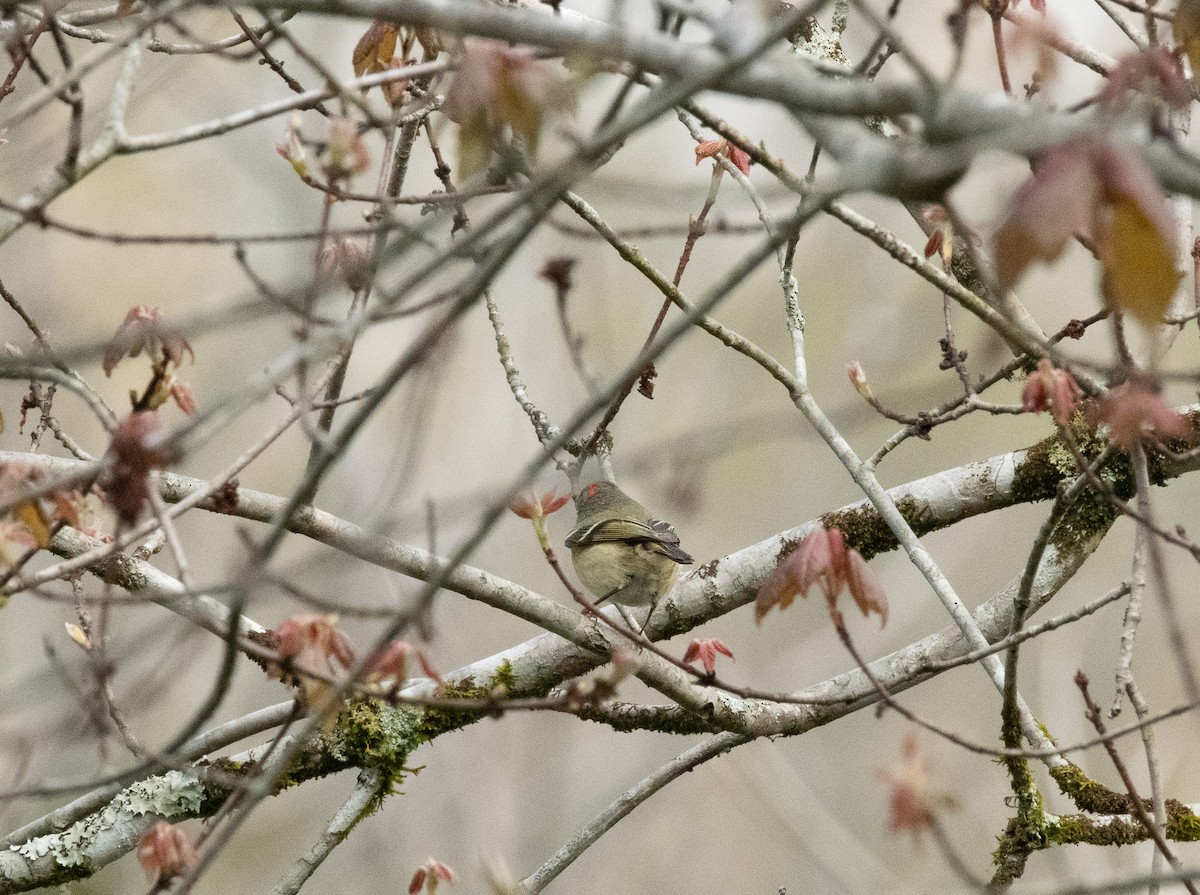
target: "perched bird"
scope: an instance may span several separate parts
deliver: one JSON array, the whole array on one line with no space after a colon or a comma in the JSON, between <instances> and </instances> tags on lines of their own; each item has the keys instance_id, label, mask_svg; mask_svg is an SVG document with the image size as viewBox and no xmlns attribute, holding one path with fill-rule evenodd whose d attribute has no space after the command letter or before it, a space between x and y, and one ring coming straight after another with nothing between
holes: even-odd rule
<instances>
[{"instance_id":1,"label":"perched bird","mask_svg":"<svg viewBox=\"0 0 1200 895\"><path fill-rule=\"evenodd\" d=\"M566 539L578 577L599 602L610 600L619 604L651 607L650 616L659 598L668 591L676 579L680 564L692 564L692 557L680 548L680 540L670 523L650 518L643 506L625 494L613 483L601 481L585 485L576 496L577 525Z\"/></svg>"}]
</instances>

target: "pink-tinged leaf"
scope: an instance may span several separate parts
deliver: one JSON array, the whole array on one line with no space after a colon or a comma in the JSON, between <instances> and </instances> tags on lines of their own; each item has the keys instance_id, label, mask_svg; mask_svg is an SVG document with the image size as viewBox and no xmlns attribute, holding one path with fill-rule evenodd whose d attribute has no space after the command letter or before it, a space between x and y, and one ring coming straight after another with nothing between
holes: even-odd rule
<instances>
[{"instance_id":1,"label":"pink-tinged leaf","mask_svg":"<svg viewBox=\"0 0 1200 895\"><path fill-rule=\"evenodd\" d=\"M714 158L724 155L743 175L748 175L750 166L752 162L750 155L724 138L701 142L695 148L695 161L697 165L706 158Z\"/></svg>"},{"instance_id":2,"label":"pink-tinged leaf","mask_svg":"<svg viewBox=\"0 0 1200 895\"><path fill-rule=\"evenodd\" d=\"M777 567L760 588L756 599L755 616L758 622L773 607L785 608L791 604L797 594L806 597L813 584L819 584L825 596L830 612L836 623L841 624L841 615L836 605L837 596L846 588L864 616L874 611L880 615L882 624L886 623L888 608L886 596L870 576L867 563L857 551L846 546L842 532L837 527L811 531L801 542Z\"/></svg>"},{"instance_id":3,"label":"pink-tinged leaf","mask_svg":"<svg viewBox=\"0 0 1200 895\"><path fill-rule=\"evenodd\" d=\"M275 629L278 656L282 659L288 660L295 664L308 664L312 669L328 674L334 673L338 666L345 668L353 663L353 650L345 636L337 626L337 616L302 611L286 619Z\"/></svg>"},{"instance_id":4,"label":"pink-tinged leaf","mask_svg":"<svg viewBox=\"0 0 1200 895\"><path fill-rule=\"evenodd\" d=\"M326 679L335 677L354 663L354 651L349 641L339 628L336 616L310 612L300 612L282 621L273 632L277 656L294 675L289 675L289 682L294 682L298 688L300 697L308 705L316 704L329 687ZM281 679L285 679L285 667L277 663L268 666L268 675Z\"/></svg>"},{"instance_id":5,"label":"pink-tinged leaf","mask_svg":"<svg viewBox=\"0 0 1200 895\"><path fill-rule=\"evenodd\" d=\"M417 869L410 881L407 891L409 895L415 895L423 888L428 872L423 866Z\"/></svg>"},{"instance_id":6,"label":"pink-tinged leaf","mask_svg":"<svg viewBox=\"0 0 1200 895\"><path fill-rule=\"evenodd\" d=\"M151 356L161 352L164 359L179 367L186 352L194 360L194 353L182 330L167 324L160 307L155 306L137 305L129 311L105 349L102 365L106 375L110 375L117 364L125 357L136 357L144 351Z\"/></svg>"},{"instance_id":7,"label":"pink-tinged leaf","mask_svg":"<svg viewBox=\"0 0 1200 895\"><path fill-rule=\"evenodd\" d=\"M900 761L890 769L878 769L875 776L888 786L890 807L889 830L896 833L906 830L915 836L932 826L938 811L957 809L957 801L951 793L937 785L932 775L932 767L926 758L919 753L916 735L911 733L905 737Z\"/></svg>"},{"instance_id":8,"label":"pink-tinged leaf","mask_svg":"<svg viewBox=\"0 0 1200 895\"><path fill-rule=\"evenodd\" d=\"M1146 219L1166 237L1176 231L1175 219L1169 203L1154 174L1147 164L1143 155L1135 148L1110 144L1097 144L1093 156L1097 173L1101 183L1103 200L1111 204L1123 199L1133 201Z\"/></svg>"},{"instance_id":9,"label":"pink-tinged leaf","mask_svg":"<svg viewBox=\"0 0 1200 895\"><path fill-rule=\"evenodd\" d=\"M842 532L838 528L827 529L821 528L810 532L788 556L782 560L760 588L756 599L755 616L759 622L768 611L776 606L782 610L791 605L797 594L805 598L813 584L820 583L827 599L831 601L845 584L846 549Z\"/></svg>"},{"instance_id":10,"label":"pink-tinged leaf","mask_svg":"<svg viewBox=\"0 0 1200 895\"><path fill-rule=\"evenodd\" d=\"M857 392L868 401L874 398L870 382L864 369L857 360L847 364L847 369L848 377Z\"/></svg>"},{"instance_id":11,"label":"pink-tinged leaf","mask_svg":"<svg viewBox=\"0 0 1200 895\"><path fill-rule=\"evenodd\" d=\"M1069 372L1055 368L1048 359L1042 358L1038 363L1036 372L1030 374L1022 391L1022 405L1025 410L1031 412L1049 411L1057 425L1067 425L1083 394L1073 376Z\"/></svg>"},{"instance_id":12,"label":"pink-tinged leaf","mask_svg":"<svg viewBox=\"0 0 1200 895\"><path fill-rule=\"evenodd\" d=\"M177 367L182 365L184 354L188 355L193 363L195 362L195 354L181 329L161 325L157 334L161 341L164 357Z\"/></svg>"},{"instance_id":13,"label":"pink-tinged leaf","mask_svg":"<svg viewBox=\"0 0 1200 895\"><path fill-rule=\"evenodd\" d=\"M1104 82L1098 98L1099 104L1110 114L1118 114L1126 108L1128 96L1131 92L1156 96L1177 109L1184 109L1191 102L1191 92L1180 63L1174 54L1164 46L1153 46L1121 57L1115 68Z\"/></svg>"},{"instance_id":14,"label":"pink-tinged leaf","mask_svg":"<svg viewBox=\"0 0 1200 895\"><path fill-rule=\"evenodd\" d=\"M275 147L277 154L289 162L298 176L304 178L308 176L309 172L306 154L300 134L301 118L297 112L291 119L283 141Z\"/></svg>"},{"instance_id":15,"label":"pink-tinged leaf","mask_svg":"<svg viewBox=\"0 0 1200 895\"><path fill-rule=\"evenodd\" d=\"M1101 196L1101 188L1093 160L1095 145L1091 138L1079 137L1051 147L1040 158L1032 175L1017 191L1010 202L1007 214L994 240L994 253L999 284L1002 290L1010 289L1021 277L1030 264L1038 260L1049 263L1058 259L1075 233L1088 232Z\"/></svg>"},{"instance_id":16,"label":"pink-tinged leaf","mask_svg":"<svg viewBox=\"0 0 1200 895\"><path fill-rule=\"evenodd\" d=\"M552 63L537 59L529 49L514 48L496 40L466 39L459 57L457 72L447 91L442 111L460 126L460 172L465 178L484 167L492 144L502 136L503 127L507 126L524 138L531 151L535 151L546 111L573 107L573 96Z\"/></svg>"},{"instance_id":17,"label":"pink-tinged leaf","mask_svg":"<svg viewBox=\"0 0 1200 895\"><path fill-rule=\"evenodd\" d=\"M867 563L856 550L848 550L846 556L846 586L852 598L864 617L873 612L879 614L881 621L881 628L886 625L888 614L888 602L885 594L871 576Z\"/></svg>"},{"instance_id":18,"label":"pink-tinged leaf","mask_svg":"<svg viewBox=\"0 0 1200 895\"><path fill-rule=\"evenodd\" d=\"M769 610L776 607L782 610L791 605L797 595L807 597L809 590L816 581L831 568L831 552L826 529L818 529L809 533L777 566L760 587L756 598L755 611L756 622L760 622Z\"/></svg>"},{"instance_id":19,"label":"pink-tinged leaf","mask_svg":"<svg viewBox=\"0 0 1200 895\"><path fill-rule=\"evenodd\" d=\"M394 108L398 108L404 104L410 79L404 78L382 84L381 89L386 100ZM392 60L389 66L389 70L399 70L416 63L412 61L405 61L397 58Z\"/></svg>"},{"instance_id":20,"label":"pink-tinged leaf","mask_svg":"<svg viewBox=\"0 0 1200 895\"><path fill-rule=\"evenodd\" d=\"M700 660L707 676L712 677L715 673L717 659L718 655L723 655L733 660L735 656L721 640L708 638L710 639L695 639L689 644L682 661L687 665Z\"/></svg>"},{"instance_id":21,"label":"pink-tinged leaf","mask_svg":"<svg viewBox=\"0 0 1200 895\"><path fill-rule=\"evenodd\" d=\"M1137 443L1147 436L1162 436L1187 440L1193 435L1190 421L1168 404L1152 382L1130 381L1114 388L1096 403L1088 415L1093 424L1106 423L1109 427L1111 441L1127 452Z\"/></svg>"},{"instance_id":22,"label":"pink-tinged leaf","mask_svg":"<svg viewBox=\"0 0 1200 895\"><path fill-rule=\"evenodd\" d=\"M930 234L923 251L926 259L938 254L945 270L949 270L953 260L955 237L955 226L944 206L936 203L929 203L921 209L920 216L922 227ZM969 230L967 236L975 243L978 239L978 235Z\"/></svg>"},{"instance_id":23,"label":"pink-tinged leaf","mask_svg":"<svg viewBox=\"0 0 1200 895\"><path fill-rule=\"evenodd\" d=\"M929 237L923 251L924 257L928 258L935 254L940 252L943 244L944 238L943 230L939 228L932 233Z\"/></svg>"},{"instance_id":24,"label":"pink-tinged leaf","mask_svg":"<svg viewBox=\"0 0 1200 895\"><path fill-rule=\"evenodd\" d=\"M154 332L161 320L161 308L139 304L129 311L105 349L103 361L103 370L108 376L124 356L135 357L144 350L149 350L152 343Z\"/></svg>"},{"instance_id":25,"label":"pink-tinged leaf","mask_svg":"<svg viewBox=\"0 0 1200 895\"><path fill-rule=\"evenodd\" d=\"M112 432L108 453L111 458L111 466L106 487L107 500L122 524L129 527L136 523L150 499L150 471L164 468L177 458L177 453L160 431L157 414L151 411L133 412L119 422Z\"/></svg>"},{"instance_id":26,"label":"pink-tinged leaf","mask_svg":"<svg viewBox=\"0 0 1200 895\"><path fill-rule=\"evenodd\" d=\"M439 688L443 685L444 681L440 673L433 664L425 649L418 649L416 653L417 660L420 667L426 676L435 682Z\"/></svg>"},{"instance_id":27,"label":"pink-tinged leaf","mask_svg":"<svg viewBox=\"0 0 1200 895\"><path fill-rule=\"evenodd\" d=\"M188 415L193 415L197 412L197 407L192 389L190 384L179 381L173 381L170 390L171 396L174 401L181 411Z\"/></svg>"},{"instance_id":28,"label":"pink-tinged leaf","mask_svg":"<svg viewBox=\"0 0 1200 895\"><path fill-rule=\"evenodd\" d=\"M716 140L704 141L696 145L694 150L695 158L695 164L699 165L702 160L714 157L722 151L726 142L723 138Z\"/></svg>"},{"instance_id":29,"label":"pink-tinged leaf","mask_svg":"<svg viewBox=\"0 0 1200 895\"><path fill-rule=\"evenodd\" d=\"M424 886L429 895L435 895L440 881L452 885L456 882L456 873L446 864L431 857L414 872L407 891L411 895L416 895Z\"/></svg>"},{"instance_id":30,"label":"pink-tinged leaf","mask_svg":"<svg viewBox=\"0 0 1200 895\"><path fill-rule=\"evenodd\" d=\"M749 154L737 146L730 144L729 149L729 159L742 174L748 175L752 160Z\"/></svg>"},{"instance_id":31,"label":"pink-tinged leaf","mask_svg":"<svg viewBox=\"0 0 1200 895\"><path fill-rule=\"evenodd\" d=\"M546 492L539 494L531 490L509 501L508 508L519 517L532 520L552 514L565 505L570 499L570 493L559 494L554 488Z\"/></svg>"},{"instance_id":32,"label":"pink-tinged leaf","mask_svg":"<svg viewBox=\"0 0 1200 895\"><path fill-rule=\"evenodd\" d=\"M184 829L179 825L173 825L164 821L159 821L141 837L137 850L138 860L151 884L156 886L195 868L199 862L199 856L194 845Z\"/></svg>"},{"instance_id":33,"label":"pink-tinged leaf","mask_svg":"<svg viewBox=\"0 0 1200 895\"><path fill-rule=\"evenodd\" d=\"M392 640L381 654L374 661L366 671L366 676L372 678L391 678L396 685L402 684L407 678L407 671L408 657L414 652L414 648L408 641L401 639Z\"/></svg>"}]
</instances>

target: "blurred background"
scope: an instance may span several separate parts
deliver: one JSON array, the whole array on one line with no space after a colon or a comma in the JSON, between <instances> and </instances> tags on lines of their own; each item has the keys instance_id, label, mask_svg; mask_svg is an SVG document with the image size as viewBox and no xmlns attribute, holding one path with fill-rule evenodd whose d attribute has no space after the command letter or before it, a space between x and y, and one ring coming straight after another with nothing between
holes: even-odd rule
<instances>
[{"instance_id":1,"label":"blurred background","mask_svg":"<svg viewBox=\"0 0 1200 895\"><path fill-rule=\"evenodd\" d=\"M893 713L862 712L799 738L750 744L679 779L620 824L560 877L550 892L928 892L960 887L933 847L887 832L887 792L875 772L896 763L909 725ZM484 892L483 862L504 862L519 877L529 873L616 796L700 738L621 733L550 712L479 722L417 751L411 763L424 766L324 864L307 886L308 893L396 890L431 853L459 871L458 892ZM615 471L628 492L675 525L697 562L723 556L860 497L849 477L764 372L697 329L660 361L654 401L631 396L613 427ZM493 333L481 304L390 399L327 478L315 502L324 510L419 546L449 552L474 526L478 513L540 449L497 360ZM27 226L0 248L0 277L61 348L103 343L134 304L156 305L186 328L197 359L183 370L202 409L227 399L288 348L295 322L280 315L238 323L227 312L255 297L229 246L121 246ZM818 217L803 233L797 254L813 393L863 456L897 428L864 405L846 379L845 363L860 361L886 407L911 415L957 395L956 375L939 369L943 297L836 220ZM213 139L112 160L49 206L57 220L124 233L276 233L317 228L323 202L274 151L288 122L280 116ZM552 288L537 273L551 256L577 258L569 309L593 369L612 377L634 358L661 303L659 293L561 206L505 268L493 291L530 398L560 424L586 399L558 329ZM4 788L102 773L126 762L115 741L104 759L71 684L86 680L86 663L62 630L75 617L70 603L21 593L0 614L0 775ZM669 224L675 232L633 240L661 271L674 272L689 216L702 208L711 165L694 165L693 140L672 115L632 137L579 191L617 229ZM220 643L157 606L115 613L116 693L137 733L151 744L164 742L209 692ZM281 98L288 90L266 66L217 58L146 54L127 122L131 133L165 132ZM755 625L748 608L715 621L693 636L719 637L738 657L720 673L731 682L780 691L819 682L852 666L820 602L806 602ZM266 801L198 886L198 892L263 891L307 848L354 786L348 772ZM1110 701L1122 611L1115 605L1024 649L1024 697L1063 744L1090 736L1070 676L1083 667L1102 703ZM1019 572L1048 506L1020 506L928 536L925 542L968 605L980 604ZM1011 814L1002 767L923 734L938 779L962 804L948 822L970 868L987 877L994 840ZM887 486L1032 444L1052 432L1047 417L975 416L903 445L879 469ZM292 536L273 567L311 592L374 608L404 607L418 584ZM888 627L852 618L851 630L866 656L879 656L946 626L943 610L903 556L883 555L870 564L892 603ZM433 662L448 671L536 635L533 626L445 592L434 606ZM998 695L977 666L949 672L902 697L914 712L985 744L999 744ZM1035 269L1020 296L1047 332L1099 309L1097 265L1078 245L1056 267ZM49 173L63 151L65 112L53 106L9 131L0 152L0 196L14 201ZM792 366L776 270L770 262L716 310L716 317ZM1032 857L1022 886L1027 892L1146 871L1150 851L1063 847ZM524 521L507 515L470 562L569 604ZM217 585L238 571L252 524L192 511L178 523L198 582ZM803 173L813 144L787 113L764 103L706 94L700 101ZM1023 159L985 153L953 194L960 211L986 235L1029 170ZM1117 585L1128 573L1133 526L1120 520L1101 549L1041 616L1071 609ZM1150 595L1134 668L1155 711L1182 701L1155 594ZM274 397L249 410L177 468L200 478L217 473L286 411ZM937 72L950 66L945 17L960 4L931 0L903 5L895 27ZM1165 794L1190 802L1200 790L1193 717L1160 726ZM300 15L289 26L339 77L351 76L351 51L367 23ZM240 476L241 484L284 496L303 475L308 442L294 429ZM400 319L374 328L357 344L345 393L369 387L420 325ZM1116 56L1130 42L1091 0L1051 0L1050 19L1075 39ZM621 85L602 75L583 86L575 118L554 120L541 150L547 162L569 151L569 133L589 131ZM696 297L759 239L713 232L699 242L681 286ZM312 272L312 244L248 245L248 264L270 284L293 288ZM961 85L1000 95L988 20L974 10ZM243 661L219 721L289 697L286 689ZM972 373L989 373L1007 358L1001 343L957 309L952 322ZM78 367L117 409L146 378L145 359L126 360L106 379L94 351ZM919 248L926 238L898 202L853 195L846 202ZM1093 94L1098 76L1066 61L1037 101L1066 105ZM1198 486L1186 478L1154 494L1163 523L1190 525ZM85 893L136 891L145 884L131 855L74 888ZM54 410L86 449L104 452L103 432L71 396L60 392ZM1 449L26 449L18 424L22 382L0 382ZM112 60L88 78L85 142L97 132L116 67ZM633 27L653 27L653 5L578 1L563 6L606 19L618 5ZM268 627L297 610L289 596L259 589L246 613ZM754 206L727 177L713 219L753 223ZM1196 622L1193 566L1168 553L1184 623ZM404 193L440 189L426 143L418 140ZM233 32L227 12L189 13L192 35L212 40ZM32 800L0 805L0 826L9 831L58 803ZM796 200L756 166L749 175L774 211L788 213ZM1010 48L1014 83L1029 81L1037 52L1015 40ZM844 42L852 63L870 46L872 33L852 14ZM27 349L31 339L13 313L0 314L0 341ZM1101 752L1074 758L1100 782L1121 786ZM322 82L281 44L273 48L306 87ZM357 644L368 644L378 623L346 616L342 624ZM1098 327L1076 350L1106 359L1112 343ZM1196 329L1181 334L1173 362L1194 367ZM1120 747L1144 787L1140 743L1129 737ZM549 520L556 545L574 524L570 507ZM0 112L33 92L35 80L24 72ZM1072 810L1039 768L1050 811ZM335 207L337 225L362 224L361 205ZM451 219L406 213L444 239ZM500 200L479 198L467 207L476 222ZM453 160L455 128L443 120L438 135ZM909 79L903 60L892 59L880 77ZM662 701L630 682L621 699ZM1017 401L1018 382L997 388L994 401ZM322 133L319 117L307 112L304 131ZM380 282L395 283L404 271L387 268ZM680 656L692 635L667 645ZM96 51L72 41L80 59ZM542 485L566 487L548 471ZM373 173L354 188L374 190ZM155 562L175 572L166 551ZM374 160L383 142L368 136Z\"/></svg>"}]
</instances>

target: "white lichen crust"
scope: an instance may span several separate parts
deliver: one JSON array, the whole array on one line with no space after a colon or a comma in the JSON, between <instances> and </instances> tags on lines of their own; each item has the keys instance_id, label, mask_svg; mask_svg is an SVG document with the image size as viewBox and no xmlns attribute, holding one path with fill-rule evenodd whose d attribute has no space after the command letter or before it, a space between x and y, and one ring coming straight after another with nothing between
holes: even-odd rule
<instances>
[{"instance_id":1,"label":"white lichen crust","mask_svg":"<svg viewBox=\"0 0 1200 895\"><path fill-rule=\"evenodd\" d=\"M168 819L194 816L200 810L203 794L202 784L193 776L176 770L172 770L133 784L118 794L106 807L58 833L35 837L23 843L11 845L10 849L32 863L48 856L61 867L81 867L94 860L96 847L100 840L111 838L116 831L125 831L125 835L139 835L145 825L137 820L152 815Z\"/></svg>"}]
</instances>

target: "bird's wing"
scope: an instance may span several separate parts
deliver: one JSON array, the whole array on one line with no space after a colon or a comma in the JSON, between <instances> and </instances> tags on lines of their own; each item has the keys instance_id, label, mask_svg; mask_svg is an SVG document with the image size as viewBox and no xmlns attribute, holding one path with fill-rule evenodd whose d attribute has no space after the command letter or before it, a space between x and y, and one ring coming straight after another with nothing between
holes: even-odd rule
<instances>
[{"instance_id":1,"label":"bird's wing","mask_svg":"<svg viewBox=\"0 0 1200 895\"><path fill-rule=\"evenodd\" d=\"M649 520L647 524L625 519L608 519L578 527L568 535L565 544L571 548L607 542L626 542L641 543L679 563L689 564L693 559L679 547L679 537L670 524L660 520Z\"/></svg>"},{"instance_id":2,"label":"bird's wing","mask_svg":"<svg viewBox=\"0 0 1200 895\"><path fill-rule=\"evenodd\" d=\"M680 538L671 525L663 520L649 519L648 526L658 535L654 540L655 548L658 552L681 564L691 564L693 561L692 557L680 548Z\"/></svg>"},{"instance_id":3,"label":"bird's wing","mask_svg":"<svg viewBox=\"0 0 1200 895\"><path fill-rule=\"evenodd\" d=\"M569 547L582 546L604 542L657 540L659 536L649 525L626 519L605 519L597 522L579 526L569 534L565 544Z\"/></svg>"}]
</instances>

